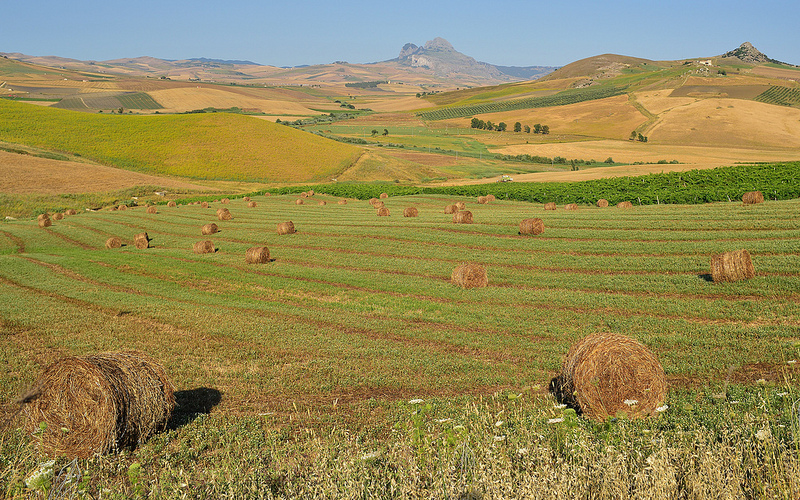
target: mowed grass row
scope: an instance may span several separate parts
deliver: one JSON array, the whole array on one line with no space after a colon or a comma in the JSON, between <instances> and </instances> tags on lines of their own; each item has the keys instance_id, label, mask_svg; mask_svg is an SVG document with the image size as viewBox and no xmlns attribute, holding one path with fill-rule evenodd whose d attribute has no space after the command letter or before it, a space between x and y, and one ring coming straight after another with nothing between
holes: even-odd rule
<instances>
[{"instance_id":1,"label":"mowed grass row","mask_svg":"<svg viewBox=\"0 0 800 500\"><path fill-rule=\"evenodd\" d=\"M61 355L130 348L141 349L164 363L179 388L214 387L225 394L221 408L231 411L280 410L294 400L351 396L356 399L484 393L500 388L545 387L572 342L594 331L613 331L634 336L651 346L675 381L725 376L730 365L751 375L753 366L777 366L798 356L800 268L797 228L798 201L771 202L753 208L734 203L694 206L663 206L545 211L542 207L518 202L467 203L477 222L458 226L443 211L451 197L419 196L385 199L392 216L381 217L363 200L337 206L335 198L317 195L298 207L290 196L255 197L259 206L249 209L241 199L226 205L159 207L159 214L146 214L142 207L125 211L82 213L40 230L33 221L0 225L0 308L6 333L1 340L12 368L3 380L3 394L10 396L48 362ZM742 248L750 250L758 274L752 281L724 284L709 282L709 254ZM486 265L491 283L487 289L462 290L448 283L451 270L462 260ZM244 250L255 245L268 245L274 261L261 265L244 264ZM547 227L542 236L517 236L519 219L540 216ZM148 231L154 248L138 251L132 244L133 234ZM194 255L193 242L210 239L219 250L214 254ZM277 236L276 223L293 220L299 233ZM112 234L128 242L122 249L107 250L102 245ZM208 222L218 223L220 233L202 237L199 227ZM233 221L216 221L215 208L229 207ZM402 218L404 206L419 207L419 218Z\"/></svg>"}]
</instances>

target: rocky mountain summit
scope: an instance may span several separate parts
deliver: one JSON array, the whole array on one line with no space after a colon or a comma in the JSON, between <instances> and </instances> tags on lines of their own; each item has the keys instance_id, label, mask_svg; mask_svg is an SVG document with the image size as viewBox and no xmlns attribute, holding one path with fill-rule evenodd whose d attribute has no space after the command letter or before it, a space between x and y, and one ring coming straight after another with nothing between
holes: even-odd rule
<instances>
[{"instance_id":1,"label":"rocky mountain summit","mask_svg":"<svg viewBox=\"0 0 800 500\"><path fill-rule=\"evenodd\" d=\"M757 64L769 62L780 64L785 64L770 58L758 50L749 42L744 42L736 49L726 53L721 57L733 57L737 58L743 62L749 64Z\"/></svg>"}]
</instances>

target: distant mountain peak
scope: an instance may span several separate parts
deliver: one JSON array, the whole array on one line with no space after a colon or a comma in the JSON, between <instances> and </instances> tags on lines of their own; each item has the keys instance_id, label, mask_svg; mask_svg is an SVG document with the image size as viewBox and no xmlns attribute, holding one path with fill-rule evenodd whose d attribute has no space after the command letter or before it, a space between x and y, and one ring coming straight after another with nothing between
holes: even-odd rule
<instances>
[{"instance_id":1,"label":"distant mountain peak","mask_svg":"<svg viewBox=\"0 0 800 500\"><path fill-rule=\"evenodd\" d=\"M437 37L425 43L424 49L430 51L456 52L453 46L445 39L440 37Z\"/></svg>"},{"instance_id":2,"label":"distant mountain peak","mask_svg":"<svg viewBox=\"0 0 800 500\"><path fill-rule=\"evenodd\" d=\"M744 42L736 49L728 52L723 55L723 57L735 57L748 64L756 64L768 62L779 63L781 62L772 59L767 56L754 47L750 42Z\"/></svg>"}]
</instances>

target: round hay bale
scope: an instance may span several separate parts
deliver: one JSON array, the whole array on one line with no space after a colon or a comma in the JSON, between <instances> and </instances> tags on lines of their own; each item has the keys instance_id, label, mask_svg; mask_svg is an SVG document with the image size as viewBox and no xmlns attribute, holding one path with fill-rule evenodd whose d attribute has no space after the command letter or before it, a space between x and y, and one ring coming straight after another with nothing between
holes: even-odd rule
<instances>
[{"instance_id":1,"label":"round hay bale","mask_svg":"<svg viewBox=\"0 0 800 500\"><path fill-rule=\"evenodd\" d=\"M574 210L578 210L578 208L577 204L573 203L565 205L564 209L573 211Z\"/></svg>"},{"instance_id":2,"label":"round hay bale","mask_svg":"<svg viewBox=\"0 0 800 500\"><path fill-rule=\"evenodd\" d=\"M248 196L246 196L242 199L246 202L248 202L252 199Z\"/></svg>"},{"instance_id":3,"label":"round hay bale","mask_svg":"<svg viewBox=\"0 0 800 500\"><path fill-rule=\"evenodd\" d=\"M271 196L271 193L270 192L266 192L265 194L264 192L264 196Z\"/></svg>"},{"instance_id":4,"label":"round hay bale","mask_svg":"<svg viewBox=\"0 0 800 500\"><path fill-rule=\"evenodd\" d=\"M627 209L629 209L633 207L632 203L629 201L622 201L624 202L619 202L617 205L618 208Z\"/></svg>"},{"instance_id":5,"label":"round hay bale","mask_svg":"<svg viewBox=\"0 0 800 500\"><path fill-rule=\"evenodd\" d=\"M384 202L380 201L377 201L373 204L373 208L378 209L384 208L385 206Z\"/></svg>"},{"instance_id":6,"label":"round hay bale","mask_svg":"<svg viewBox=\"0 0 800 500\"><path fill-rule=\"evenodd\" d=\"M173 200L172 200L168 202L167 206L172 208L177 207L177 203Z\"/></svg>"},{"instance_id":7,"label":"round hay bale","mask_svg":"<svg viewBox=\"0 0 800 500\"><path fill-rule=\"evenodd\" d=\"M77 213L78 212L74 209L68 209L65 211L65 215L76 215Z\"/></svg>"},{"instance_id":8,"label":"round hay bale","mask_svg":"<svg viewBox=\"0 0 800 500\"><path fill-rule=\"evenodd\" d=\"M304 204L304 200L301 198L299 198L295 200L295 204L298 205L302 205Z\"/></svg>"},{"instance_id":9,"label":"round hay bale","mask_svg":"<svg viewBox=\"0 0 800 500\"><path fill-rule=\"evenodd\" d=\"M270 258L270 253L268 247L251 247L246 252L246 264L256 264L265 263L269 262Z\"/></svg>"},{"instance_id":10,"label":"round hay bale","mask_svg":"<svg viewBox=\"0 0 800 500\"><path fill-rule=\"evenodd\" d=\"M711 274L714 282L730 282L748 279L752 279L755 275L754 267L749 253L746 249L742 249L712 256L711 261Z\"/></svg>"},{"instance_id":11,"label":"round hay bale","mask_svg":"<svg viewBox=\"0 0 800 500\"><path fill-rule=\"evenodd\" d=\"M382 192L379 196L380 199L384 199L388 198L388 194L384 192L383 194Z\"/></svg>"},{"instance_id":12,"label":"round hay bale","mask_svg":"<svg viewBox=\"0 0 800 500\"><path fill-rule=\"evenodd\" d=\"M408 207L404 209L403 214L404 217L418 217L418 209L414 207Z\"/></svg>"},{"instance_id":13,"label":"round hay bale","mask_svg":"<svg viewBox=\"0 0 800 500\"><path fill-rule=\"evenodd\" d=\"M609 206L609 202L605 199L599 199L596 204L599 207L604 208Z\"/></svg>"},{"instance_id":14,"label":"round hay bale","mask_svg":"<svg viewBox=\"0 0 800 500\"><path fill-rule=\"evenodd\" d=\"M336 202L340 205L345 205L347 204L347 200L345 199L341 199Z\"/></svg>"},{"instance_id":15,"label":"round hay bale","mask_svg":"<svg viewBox=\"0 0 800 500\"><path fill-rule=\"evenodd\" d=\"M301 192L300 195L301 198L307 198L309 196L307 192Z\"/></svg>"},{"instance_id":16,"label":"round hay bale","mask_svg":"<svg viewBox=\"0 0 800 500\"><path fill-rule=\"evenodd\" d=\"M257 207L257 202L253 201L249 201L248 200L247 205L249 208L253 208Z\"/></svg>"},{"instance_id":17,"label":"round hay bale","mask_svg":"<svg viewBox=\"0 0 800 500\"><path fill-rule=\"evenodd\" d=\"M457 206L454 204L450 204L445 207L444 212L446 214L453 214L457 212L458 210Z\"/></svg>"},{"instance_id":18,"label":"round hay bale","mask_svg":"<svg viewBox=\"0 0 800 500\"><path fill-rule=\"evenodd\" d=\"M461 210L465 210L466 208L466 206L464 202L456 202L455 204L457 209L460 211Z\"/></svg>"},{"instance_id":19,"label":"round hay bale","mask_svg":"<svg viewBox=\"0 0 800 500\"><path fill-rule=\"evenodd\" d=\"M157 208L156 206L150 206L146 208L146 213L151 214L156 214L158 213Z\"/></svg>"},{"instance_id":20,"label":"round hay bale","mask_svg":"<svg viewBox=\"0 0 800 500\"><path fill-rule=\"evenodd\" d=\"M381 206L383 207L378 208L377 212L377 216L390 216L390 213L388 208Z\"/></svg>"},{"instance_id":21,"label":"round hay bale","mask_svg":"<svg viewBox=\"0 0 800 500\"><path fill-rule=\"evenodd\" d=\"M58 212L54 214L53 215L53 219L56 220L61 220L64 218L64 214Z\"/></svg>"},{"instance_id":22,"label":"round hay bale","mask_svg":"<svg viewBox=\"0 0 800 500\"><path fill-rule=\"evenodd\" d=\"M528 235L526 234L537 235L544 233L544 225L542 220L538 218L528 218L521 221L519 225L519 234L522 235Z\"/></svg>"},{"instance_id":23,"label":"round hay bale","mask_svg":"<svg viewBox=\"0 0 800 500\"><path fill-rule=\"evenodd\" d=\"M108 207L108 211L117 211L118 209L118 207L116 206L111 206L113 207Z\"/></svg>"},{"instance_id":24,"label":"round hay bale","mask_svg":"<svg viewBox=\"0 0 800 500\"><path fill-rule=\"evenodd\" d=\"M489 201L488 197L484 196L480 196L478 197L477 198L477 202L480 204L488 204L489 202Z\"/></svg>"},{"instance_id":25,"label":"round hay bale","mask_svg":"<svg viewBox=\"0 0 800 500\"><path fill-rule=\"evenodd\" d=\"M487 194L489 195L486 195L487 200L490 202L496 201L496 199L495 195L491 194Z\"/></svg>"},{"instance_id":26,"label":"round hay bale","mask_svg":"<svg viewBox=\"0 0 800 500\"><path fill-rule=\"evenodd\" d=\"M193 246L193 253L198 254L215 253L215 250L213 242L209 240L204 240L206 241L202 241L196 242Z\"/></svg>"},{"instance_id":27,"label":"round hay bale","mask_svg":"<svg viewBox=\"0 0 800 500\"><path fill-rule=\"evenodd\" d=\"M128 206L124 204L122 204L118 206L118 210L123 211L128 209Z\"/></svg>"},{"instance_id":28,"label":"round hay bale","mask_svg":"<svg viewBox=\"0 0 800 500\"><path fill-rule=\"evenodd\" d=\"M52 221L49 217L47 218L43 218L38 220L38 227L43 228L52 226Z\"/></svg>"},{"instance_id":29,"label":"round hay bale","mask_svg":"<svg viewBox=\"0 0 800 500\"><path fill-rule=\"evenodd\" d=\"M295 227L292 221L286 221L288 222L277 223L277 231L279 235L294 234L296 231Z\"/></svg>"},{"instance_id":30,"label":"round hay bale","mask_svg":"<svg viewBox=\"0 0 800 500\"><path fill-rule=\"evenodd\" d=\"M106 249L112 249L121 248L122 244L122 240L118 237L111 237L106 240L105 245Z\"/></svg>"},{"instance_id":31,"label":"round hay bale","mask_svg":"<svg viewBox=\"0 0 800 500\"><path fill-rule=\"evenodd\" d=\"M312 190L309 190L307 193L308 197L313 197L315 194L316 193Z\"/></svg>"},{"instance_id":32,"label":"round hay bale","mask_svg":"<svg viewBox=\"0 0 800 500\"><path fill-rule=\"evenodd\" d=\"M323 200L320 200L318 203L319 206L323 206L327 205L327 202Z\"/></svg>"},{"instance_id":33,"label":"round hay bale","mask_svg":"<svg viewBox=\"0 0 800 500\"><path fill-rule=\"evenodd\" d=\"M229 203L229 199L228 198L224 198L219 201L223 204L227 204Z\"/></svg>"},{"instance_id":34,"label":"round hay bale","mask_svg":"<svg viewBox=\"0 0 800 500\"><path fill-rule=\"evenodd\" d=\"M134 243L137 249L145 249L149 247L150 238L146 232L144 233L139 233L134 236Z\"/></svg>"},{"instance_id":35,"label":"round hay bale","mask_svg":"<svg viewBox=\"0 0 800 500\"><path fill-rule=\"evenodd\" d=\"M459 211L453 214L453 223L472 224L473 222L473 216L471 212L466 210L464 211Z\"/></svg>"},{"instance_id":36,"label":"round hay bale","mask_svg":"<svg viewBox=\"0 0 800 500\"><path fill-rule=\"evenodd\" d=\"M462 263L453 270L451 276L451 283L466 289L473 288L480 288L488 286L488 277L485 269L480 264Z\"/></svg>"},{"instance_id":37,"label":"round hay bale","mask_svg":"<svg viewBox=\"0 0 800 500\"><path fill-rule=\"evenodd\" d=\"M223 208L219 210L218 209L217 215L218 219L222 221L226 221L234 219L233 218L233 217L229 210L227 208Z\"/></svg>"},{"instance_id":38,"label":"round hay bale","mask_svg":"<svg viewBox=\"0 0 800 500\"><path fill-rule=\"evenodd\" d=\"M590 335L579 341L571 347L564 361L561 374L551 382L551 389L559 399L587 417L596 420L602 420L622 413L633 419L652 415L665 398L667 386L663 368L653 353L644 345L632 338L614 333L598 333Z\"/></svg>"},{"instance_id":39,"label":"round hay bale","mask_svg":"<svg viewBox=\"0 0 800 500\"><path fill-rule=\"evenodd\" d=\"M368 203L374 207L374 204L380 201L378 200L380 199L374 197L369 199Z\"/></svg>"},{"instance_id":40,"label":"round hay bale","mask_svg":"<svg viewBox=\"0 0 800 500\"><path fill-rule=\"evenodd\" d=\"M209 208L209 203L205 201L201 202L201 208Z\"/></svg>"},{"instance_id":41,"label":"round hay bale","mask_svg":"<svg viewBox=\"0 0 800 500\"><path fill-rule=\"evenodd\" d=\"M764 197L762 191L750 191L752 192L747 192L743 194L742 200L745 205L750 204L758 204L764 202Z\"/></svg>"},{"instance_id":42,"label":"round hay bale","mask_svg":"<svg viewBox=\"0 0 800 500\"><path fill-rule=\"evenodd\" d=\"M556 203L552 202L547 202L549 203L544 204L544 209L547 210L556 210L557 208L557 207Z\"/></svg>"},{"instance_id":43,"label":"round hay bale","mask_svg":"<svg viewBox=\"0 0 800 500\"><path fill-rule=\"evenodd\" d=\"M218 226L214 223L209 223L202 226L201 231L202 235L209 235L214 234L218 232Z\"/></svg>"},{"instance_id":44,"label":"round hay bale","mask_svg":"<svg viewBox=\"0 0 800 500\"><path fill-rule=\"evenodd\" d=\"M70 458L88 458L97 453L105 453L135 446L146 441L155 434L164 430L175 405L174 390L166 375L164 368L139 352L129 351L63 358L47 367L35 384L34 396L23 408L26 429L30 432L40 431L42 423L46 424L41 436L42 451L51 456L65 455Z\"/></svg>"},{"instance_id":45,"label":"round hay bale","mask_svg":"<svg viewBox=\"0 0 800 500\"><path fill-rule=\"evenodd\" d=\"M42 213L37 216L37 220L39 221L45 219L49 219L50 217L51 216L47 213Z\"/></svg>"}]
</instances>

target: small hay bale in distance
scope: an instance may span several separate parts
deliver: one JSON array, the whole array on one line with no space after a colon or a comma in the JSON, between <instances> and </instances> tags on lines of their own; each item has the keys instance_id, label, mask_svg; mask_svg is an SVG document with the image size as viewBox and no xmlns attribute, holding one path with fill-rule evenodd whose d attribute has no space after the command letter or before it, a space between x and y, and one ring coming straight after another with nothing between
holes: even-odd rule
<instances>
[{"instance_id":1,"label":"small hay bale in distance","mask_svg":"<svg viewBox=\"0 0 800 500\"><path fill-rule=\"evenodd\" d=\"M65 211L65 215L69 215L69 216L78 214L76 213L78 212L74 209L68 209Z\"/></svg>"},{"instance_id":2,"label":"small hay bale in distance","mask_svg":"<svg viewBox=\"0 0 800 500\"><path fill-rule=\"evenodd\" d=\"M312 197L316 194L315 193L312 188L311 190L308 191L307 194L308 197Z\"/></svg>"},{"instance_id":3,"label":"small hay bale in distance","mask_svg":"<svg viewBox=\"0 0 800 500\"><path fill-rule=\"evenodd\" d=\"M124 204L122 204L118 206L118 210L123 211L128 209L128 206Z\"/></svg>"},{"instance_id":4,"label":"small hay bale in distance","mask_svg":"<svg viewBox=\"0 0 800 500\"><path fill-rule=\"evenodd\" d=\"M469 224L473 224L473 214L469 211L459 211L453 214L453 223Z\"/></svg>"},{"instance_id":5,"label":"small hay bale in distance","mask_svg":"<svg viewBox=\"0 0 800 500\"><path fill-rule=\"evenodd\" d=\"M390 216L390 213L388 208L381 206L383 207L378 208L377 212L377 216L381 217L382 216Z\"/></svg>"},{"instance_id":6,"label":"small hay bale in distance","mask_svg":"<svg viewBox=\"0 0 800 500\"><path fill-rule=\"evenodd\" d=\"M477 198L477 202L480 204L488 204L489 202L489 201L488 197L484 196L480 196L478 197Z\"/></svg>"},{"instance_id":7,"label":"small hay bale in distance","mask_svg":"<svg viewBox=\"0 0 800 500\"><path fill-rule=\"evenodd\" d=\"M487 287L488 283L488 277L485 268L478 264L470 263L462 263L453 270L451 276L451 283L466 289Z\"/></svg>"},{"instance_id":8,"label":"small hay bale in distance","mask_svg":"<svg viewBox=\"0 0 800 500\"><path fill-rule=\"evenodd\" d=\"M193 246L193 251L195 254L199 254L214 253L215 251L214 245L212 241L207 240L196 242Z\"/></svg>"},{"instance_id":9,"label":"small hay bale in distance","mask_svg":"<svg viewBox=\"0 0 800 500\"><path fill-rule=\"evenodd\" d=\"M151 214L157 214L158 212L157 207L155 206L150 206L146 208L146 213Z\"/></svg>"},{"instance_id":10,"label":"small hay bale in distance","mask_svg":"<svg viewBox=\"0 0 800 500\"><path fill-rule=\"evenodd\" d=\"M375 197L371 198L368 201L369 204L374 207L374 204L380 201L378 198L373 198Z\"/></svg>"},{"instance_id":11,"label":"small hay bale in distance","mask_svg":"<svg viewBox=\"0 0 800 500\"><path fill-rule=\"evenodd\" d=\"M544 224L541 218L528 218L521 221L519 225L519 235L538 235L544 233Z\"/></svg>"},{"instance_id":12,"label":"small hay bale in distance","mask_svg":"<svg viewBox=\"0 0 800 500\"><path fill-rule=\"evenodd\" d=\"M223 204L228 204L230 200L228 198L224 198L219 201Z\"/></svg>"},{"instance_id":13,"label":"small hay bale in distance","mask_svg":"<svg viewBox=\"0 0 800 500\"><path fill-rule=\"evenodd\" d=\"M557 207L556 203L552 202L549 202L544 204L544 209L547 210L556 210L557 208Z\"/></svg>"},{"instance_id":14,"label":"small hay bale in distance","mask_svg":"<svg viewBox=\"0 0 800 500\"><path fill-rule=\"evenodd\" d=\"M307 198L309 196L307 192L301 192L300 194L300 198Z\"/></svg>"},{"instance_id":15,"label":"small hay bale in distance","mask_svg":"<svg viewBox=\"0 0 800 500\"><path fill-rule=\"evenodd\" d=\"M209 223L202 226L201 231L202 235L209 235L214 234L218 232L218 226L214 223Z\"/></svg>"},{"instance_id":16,"label":"small hay bale in distance","mask_svg":"<svg viewBox=\"0 0 800 500\"><path fill-rule=\"evenodd\" d=\"M255 201L248 201L247 204L248 207L251 208L256 208L257 206L257 202Z\"/></svg>"},{"instance_id":17,"label":"small hay bale in distance","mask_svg":"<svg viewBox=\"0 0 800 500\"><path fill-rule=\"evenodd\" d=\"M596 206L601 207L599 208L604 208L609 206L609 202L605 199L600 199L596 202Z\"/></svg>"},{"instance_id":18,"label":"small hay bale in distance","mask_svg":"<svg viewBox=\"0 0 800 500\"><path fill-rule=\"evenodd\" d=\"M46 424L41 436L42 451L51 456L65 455L70 458L88 458L97 453L105 453L133 447L165 429L175 404L173 386L167 378L164 368L143 354L135 351L127 351L64 358L48 366L35 384L35 397L24 405L25 427L30 432L40 431L42 423Z\"/></svg>"},{"instance_id":19,"label":"small hay bale in distance","mask_svg":"<svg viewBox=\"0 0 800 500\"><path fill-rule=\"evenodd\" d=\"M262 246L260 247L253 247L249 248L246 252L246 260L245 258L247 264L258 264L265 263L269 262L270 258L270 253L268 247Z\"/></svg>"},{"instance_id":20,"label":"small hay bale in distance","mask_svg":"<svg viewBox=\"0 0 800 500\"><path fill-rule=\"evenodd\" d=\"M54 214L52 218L55 220L61 220L64 218L64 214L58 212Z\"/></svg>"},{"instance_id":21,"label":"small hay bale in distance","mask_svg":"<svg viewBox=\"0 0 800 500\"><path fill-rule=\"evenodd\" d=\"M453 214L457 212L458 210L457 206L454 204L450 204L445 207L444 212L446 214Z\"/></svg>"},{"instance_id":22,"label":"small hay bale in distance","mask_svg":"<svg viewBox=\"0 0 800 500\"><path fill-rule=\"evenodd\" d=\"M624 202L619 202L617 205L618 208L627 209L629 209L633 207L632 203L629 201L622 201Z\"/></svg>"},{"instance_id":23,"label":"small hay bale in distance","mask_svg":"<svg viewBox=\"0 0 800 500\"><path fill-rule=\"evenodd\" d=\"M304 200L301 198L299 198L295 200L295 204L298 205L302 205L304 204Z\"/></svg>"},{"instance_id":24,"label":"small hay bale in distance","mask_svg":"<svg viewBox=\"0 0 800 500\"><path fill-rule=\"evenodd\" d=\"M379 209L384 208L385 206L384 202L380 201L376 201L372 206L374 207L372 208Z\"/></svg>"},{"instance_id":25,"label":"small hay bale in distance","mask_svg":"<svg viewBox=\"0 0 800 500\"><path fill-rule=\"evenodd\" d=\"M347 204L347 200L345 199L342 199L338 200L337 204L341 205L345 205Z\"/></svg>"},{"instance_id":26,"label":"small hay bale in distance","mask_svg":"<svg viewBox=\"0 0 800 500\"><path fill-rule=\"evenodd\" d=\"M201 208L209 208L209 203L205 201L201 202Z\"/></svg>"},{"instance_id":27,"label":"small hay bale in distance","mask_svg":"<svg viewBox=\"0 0 800 500\"><path fill-rule=\"evenodd\" d=\"M52 220L48 217L46 218L42 218L37 221L40 228L43 228L52 226Z\"/></svg>"},{"instance_id":28,"label":"small hay bale in distance","mask_svg":"<svg viewBox=\"0 0 800 500\"><path fill-rule=\"evenodd\" d=\"M230 212L227 208L222 208L217 210L217 216L219 220L224 221L232 220L233 218L232 214Z\"/></svg>"},{"instance_id":29,"label":"small hay bale in distance","mask_svg":"<svg viewBox=\"0 0 800 500\"><path fill-rule=\"evenodd\" d=\"M109 237L106 241L104 246L108 249L114 249L121 248L122 244L122 240L118 237Z\"/></svg>"},{"instance_id":30,"label":"small hay bale in distance","mask_svg":"<svg viewBox=\"0 0 800 500\"><path fill-rule=\"evenodd\" d=\"M318 203L319 206L323 206L327 205L327 202L323 200L320 200Z\"/></svg>"},{"instance_id":31,"label":"small hay bale in distance","mask_svg":"<svg viewBox=\"0 0 800 500\"><path fill-rule=\"evenodd\" d=\"M286 222L282 222L277 224L277 232L279 235L294 234L296 231L295 227L292 221L288 221Z\"/></svg>"},{"instance_id":32,"label":"small hay bale in distance","mask_svg":"<svg viewBox=\"0 0 800 500\"><path fill-rule=\"evenodd\" d=\"M612 333L597 333L585 337L571 347L564 361L561 374L551 382L551 389L560 401L572 407L588 418L599 421L622 414L632 418L640 418L654 414L657 408L665 399L667 386L663 367L653 353L641 343L629 337Z\"/></svg>"},{"instance_id":33,"label":"small hay bale in distance","mask_svg":"<svg viewBox=\"0 0 800 500\"><path fill-rule=\"evenodd\" d=\"M404 209L403 214L404 217L418 217L418 209L415 207L408 207Z\"/></svg>"},{"instance_id":34,"label":"small hay bale in distance","mask_svg":"<svg viewBox=\"0 0 800 500\"><path fill-rule=\"evenodd\" d=\"M134 244L137 249L145 249L149 248L150 236L145 232L143 233L139 233L134 236Z\"/></svg>"},{"instance_id":35,"label":"small hay bale in distance","mask_svg":"<svg viewBox=\"0 0 800 500\"><path fill-rule=\"evenodd\" d=\"M242 199L246 202L252 201L250 200L252 199L248 196L246 196Z\"/></svg>"},{"instance_id":36,"label":"small hay bale in distance","mask_svg":"<svg viewBox=\"0 0 800 500\"><path fill-rule=\"evenodd\" d=\"M578 208L577 204L573 203L565 205L564 209L567 210L571 211L578 210Z\"/></svg>"},{"instance_id":37,"label":"small hay bale in distance","mask_svg":"<svg viewBox=\"0 0 800 500\"><path fill-rule=\"evenodd\" d=\"M752 192L747 192L743 194L742 200L744 205L764 203L764 197L762 191L750 191Z\"/></svg>"},{"instance_id":38,"label":"small hay bale in distance","mask_svg":"<svg viewBox=\"0 0 800 500\"><path fill-rule=\"evenodd\" d=\"M172 200L168 202L167 206L172 208L177 207L177 203L173 200Z\"/></svg>"},{"instance_id":39,"label":"small hay bale in distance","mask_svg":"<svg viewBox=\"0 0 800 500\"><path fill-rule=\"evenodd\" d=\"M384 199L388 198L388 194L384 192L383 194L382 192L379 196L380 199Z\"/></svg>"},{"instance_id":40,"label":"small hay bale in distance","mask_svg":"<svg viewBox=\"0 0 800 500\"><path fill-rule=\"evenodd\" d=\"M746 249L742 249L712 256L711 261L711 272L712 278L715 283L722 282L733 282L748 279L752 279L755 275L754 267L749 253Z\"/></svg>"},{"instance_id":41,"label":"small hay bale in distance","mask_svg":"<svg viewBox=\"0 0 800 500\"><path fill-rule=\"evenodd\" d=\"M489 195L486 195L487 200L490 202L496 201L496 199L495 195L491 194L487 194Z\"/></svg>"}]
</instances>

